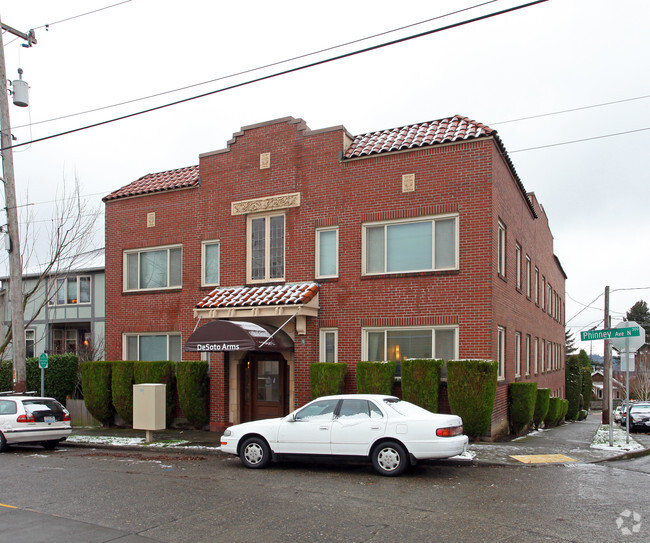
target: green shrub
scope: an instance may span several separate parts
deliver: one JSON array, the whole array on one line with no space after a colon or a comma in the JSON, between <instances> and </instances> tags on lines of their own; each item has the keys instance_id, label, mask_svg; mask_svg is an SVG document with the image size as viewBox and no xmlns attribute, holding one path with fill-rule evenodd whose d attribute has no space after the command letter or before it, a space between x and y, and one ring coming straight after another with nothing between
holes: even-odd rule
<instances>
[{"instance_id":1,"label":"green shrub","mask_svg":"<svg viewBox=\"0 0 650 543\"><path fill-rule=\"evenodd\" d=\"M565 382L566 398L569 403L568 409L566 414L566 418L572 420L577 418L580 407L580 398L582 391L582 376L579 357L578 355L570 355L567 359L565 373Z\"/></svg>"},{"instance_id":2,"label":"green shrub","mask_svg":"<svg viewBox=\"0 0 650 543\"><path fill-rule=\"evenodd\" d=\"M9 391L13 391L13 366L11 361L0 361L0 392Z\"/></svg>"},{"instance_id":3,"label":"green shrub","mask_svg":"<svg viewBox=\"0 0 650 543\"><path fill-rule=\"evenodd\" d=\"M557 397L550 397L549 400L549 405L547 413L544 419L544 426L548 428L549 427L556 425L559 419L562 399Z\"/></svg>"},{"instance_id":4,"label":"green shrub","mask_svg":"<svg viewBox=\"0 0 650 543\"><path fill-rule=\"evenodd\" d=\"M172 421L175 404L174 397L175 390L174 369L174 362L166 361L133 361L134 380L134 384L151 383L166 384L166 420L168 424Z\"/></svg>"},{"instance_id":5,"label":"green shrub","mask_svg":"<svg viewBox=\"0 0 650 543\"><path fill-rule=\"evenodd\" d=\"M320 362L311 364L310 369L310 375L311 397L313 399L323 396L333 395L342 393L344 388L344 380L347 368L347 364L337 363Z\"/></svg>"},{"instance_id":6,"label":"green shrub","mask_svg":"<svg viewBox=\"0 0 650 543\"><path fill-rule=\"evenodd\" d=\"M81 364L82 387L83 387L85 404L89 412L98 420L104 424L110 423L114 410L111 399L111 383L112 363L103 361L90 361Z\"/></svg>"},{"instance_id":7,"label":"green shrub","mask_svg":"<svg viewBox=\"0 0 650 543\"><path fill-rule=\"evenodd\" d=\"M79 364L78 357L74 354L69 353L58 355L50 355L48 361L48 368L44 370L44 392L46 396L53 397L65 405L65 401L67 397L72 397L79 381ZM41 386L41 371L38 358L28 358L26 361L26 385L28 391L36 391L40 396ZM11 383L9 391L13 385L13 376ZM10 369L13 364L9 361Z\"/></svg>"},{"instance_id":8,"label":"green shrub","mask_svg":"<svg viewBox=\"0 0 650 543\"><path fill-rule=\"evenodd\" d=\"M590 408L590 404L591 400L593 383L591 375L592 371L591 367L584 367L584 365L581 369L582 379L582 399L583 397L582 408L588 411Z\"/></svg>"},{"instance_id":9,"label":"green shrub","mask_svg":"<svg viewBox=\"0 0 650 543\"><path fill-rule=\"evenodd\" d=\"M359 362L356 366L357 392L364 394L380 394L391 395L395 378L396 362Z\"/></svg>"},{"instance_id":10,"label":"green shrub","mask_svg":"<svg viewBox=\"0 0 650 543\"><path fill-rule=\"evenodd\" d=\"M510 424L512 433L519 434L529 426L533 418L537 394L537 383L531 382L515 382L510 384L509 389L509 396Z\"/></svg>"},{"instance_id":11,"label":"green shrub","mask_svg":"<svg viewBox=\"0 0 650 543\"><path fill-rule=\"evenodd\" d=\"M114 361L112 368L112 401L117 413L128 425L132 425L133 421L133 392L134 376L133 361Z\"/></svg>"},{"instance_id":12,"label":"green shrub","mask_svg":"<svg viewBox=\"0 0 650 543\"><path fill-rule=\"evenodd\" d=\"M411 359L401 361L401 375L402 397L403 399L433 412L438 412L438 404L439 392L442 368L444 361L432 359Z\"/></svg>"},{"instance_id":13,"label":"green shrub","mask_svg":"<svg viewBox=\"0 0 650 543\"><path fill-rule=\"evenodd\" d=\"M558 424L562 422L567 416L567 415L569 408L570 403L569 400L565 399L561 399L560 410L558 420L557 418L556 424Z\"/></svg>"},{"instance_id":14,"label":"green shrub","mask_svg":"<svg viewBox=\"0 0 650 543\"><path fill-rule=\"evenodd\" d=\"M209 413L208 408L209 394L208 363L205 361L186 361L176 363L176 379L179 404L185 416L190 424L199 429L209 422Z\"/></svg>"},{"instance_id":15,"label":"green shrub","mask_svg":"<svg viewBox=\"0 0 650 543\"><path fill-rule=\"evenodd\" d=\"M452 413L459 415L463 419L464 433L471 437L478 437L489 432L496 392L497 382L498 362L494 361L468 360L447 362L447 383L449 403Z\"/></svg>"},{"instance_id":16,"label":"green shrub","mask_svg":"<svg viewBox=\"0 0 650 543\"><path fill-rule=\"evenodd\" d=\"M535 407L533 416L533 420L535 428L539 428L542 424L548 412L549 408L550 393L550 389L546 388L538 388L537 390Z\"/></svg>"}]
</instances>

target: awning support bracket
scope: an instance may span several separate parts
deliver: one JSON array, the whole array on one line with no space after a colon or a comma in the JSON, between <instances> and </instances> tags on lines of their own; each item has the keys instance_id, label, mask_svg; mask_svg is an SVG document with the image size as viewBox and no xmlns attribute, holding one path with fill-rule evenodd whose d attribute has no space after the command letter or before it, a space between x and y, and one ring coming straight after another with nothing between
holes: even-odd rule
<instances>
[{"instance_id":1,"label":"awning support bracket","mask_svg":"<svg viewBox=\"0 0 650 543\"><path fill-rule=\"evenodd\" d=\"M260 343L260 348L262 347L274 337L277 332L278 332L295 317L300 313L300 308L296 313L289 317L289 318L283 325L273 332L273 334L266 339L261 345Z\"/></svg>"}]
</instances>

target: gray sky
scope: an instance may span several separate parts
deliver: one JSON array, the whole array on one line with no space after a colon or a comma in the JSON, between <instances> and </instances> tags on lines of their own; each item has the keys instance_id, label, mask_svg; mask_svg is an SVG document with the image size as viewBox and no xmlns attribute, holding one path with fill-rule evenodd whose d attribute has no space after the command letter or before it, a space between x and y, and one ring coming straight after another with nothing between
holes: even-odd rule
<instances>
[{"instance_id":1,"label":"gray sky","mask_svg":"<svg viewBox=\"0 0 650 543\"><path fill-rule=\"evenodd\" d=\"M198 164L198 154L221 148L243 126L290 115L303 118L313 130L343 124L353 135L461 114L497 129L527 190L534 192L547 213L555 242L554 249L567 274L566 318L573 332L602 326L604 286L610 285L613 324L638 300L650 300L650 254L643 246L650 235L648 173L650 166L650 96L650 69L650 3L646 0L550 0L545 3L364 54L224 92L167 109L15 149L15 169L19 204L35 204L27 208L44 238L56 194L78 177L89 203L100 207L101 197L147 173ZM43 121L185 87L413 24L478 4L480 0L316 2L252 0L245 2L134 0L89 15L63 20L114 4L120 0L31 0L4 4L0 9L1 21L20 30L36 29L38 44L28 50L6 33L3 38L9 79L15 79L20 65L30 86L31 108L10 107L13 132L21 143L220 88L310 62L525 3L499 0L478 8L308 58L151 99L51 122ZM602 354L603 341L577 344ZM554 115L547 114L612 102L617 103ZM102 229L97 234L97 246L104 245ZM539 115L545 116L514 122L504 122Z\"/></svg>"}]
</instances>

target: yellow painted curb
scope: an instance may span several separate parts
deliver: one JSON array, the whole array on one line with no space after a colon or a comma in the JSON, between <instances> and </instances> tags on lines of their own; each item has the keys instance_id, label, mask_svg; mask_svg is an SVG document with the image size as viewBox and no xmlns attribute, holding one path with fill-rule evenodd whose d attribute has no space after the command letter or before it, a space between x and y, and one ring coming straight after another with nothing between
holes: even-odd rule
<instances>
[{"instance_id":1,"label":"yellow painted curb","mask_svg":"<svg viewBox=\"0 0 650 543\"><path fill-rule=\"evenodd\" d=\"M0 502L0 506L3 507L17 509L17 507L5 504L1 504Z\"/></svg>"},{"instance_id":2,"label":"yellow painted curb","mask_svg":"<svg viewBox=\"0 0 650 543\"><path fill-rule=\"evenodd\" d=\"M511 455L511 458L515 459L523 463L529 464L536 463L555 463L572 462L576 462L577 460L562 454L547 454L543 455Z\"/></svg>"}]
</instances>

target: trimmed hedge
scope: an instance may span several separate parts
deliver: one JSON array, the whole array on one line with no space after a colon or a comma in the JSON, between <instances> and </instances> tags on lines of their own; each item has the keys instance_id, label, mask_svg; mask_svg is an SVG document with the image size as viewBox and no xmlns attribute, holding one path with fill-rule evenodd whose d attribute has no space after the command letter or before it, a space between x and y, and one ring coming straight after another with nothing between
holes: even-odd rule
<instances>
[{"instance_id":1,"label":"trimmed hedge","mask_svg":"<svg viewBox=\"0 0 650 543\"><path fill-rule=\"evenodd\" d=\"M49 355L48 367L44 372L44 391L45 395L56 399L64 405L67 397L72 397L79 382L79 362L76 354L68 353L59 355ZM36 391L40 396L41 386L41 371L38 358L28 358L26 362L26 386L28 391ZM0 391L13 391L13 366L12 361L3 361L0 365Z\"/></svg>"},{"instance_id":2,"label":"trimmed hedge","mask_svg":"<svg viewBox=\"0 0 650 543\"><path fill-rule=\"evenodd\" d=\"M447 385L449 402L452 413L459 415L463 419L464 433L471 437L479 437L489 432L496 393L497 383L498 362L494 361L473 360L453 361L449 360L447 364Z\"/></svg>"},{"instance_id":3,"label":"trimmed hedge","mask_svg":"<svg viewBox=\"0 0 650 543\"><path fill-rule=\"evenodd\" d=\"M0 361L0 392L7 392L13 390L13 373L12 375L13 366L11 361Z\"/></svg>"},{"instance_id":4,"label":"trimmed hedge","mask_svg":"<svg viewBox=\"0 0 650 543\"><path fill-rule=\"evenodd\" d=\"M544 421L549 409L550 389L546 388L538 388L536 395L536 400L533 417L533 421L536 429L540 427Z\"/></svg>"},{"instance_id":5,"label":"trimmed hedge","mask_svg":"<svg viewBox=\"0 0 650 543\"><path fill-rule=\"evenodd\" d=\"M134 373L133 361L114 361L112 368L112 401L117 413L128 425L132 425L133 421L133 395Z\"/></svg>"},{"instance_id":6,"label":"trimmed hedge","mask_svg":"<svg viewBox=\"0 0 650 543\"><path fill-rule=\"evenodd\" d=\"M98 420L103 424L107 424L111 421L114 411L112 403L111 385L112 375L112 363L103 361L89 361L81 364L82 385L84 393L84 398L85 404L89 412Z\"/></svg>"},{"instance_id":7,"label":"trimmed hedge","mask_svg":"<svg viewBox=\"0 0 650 543\"><path fill-rule=\"evenodd\" d=\"M567 419L574 420L578 417L578 414L581 407L580 402L582 391L582 376L580 362L578 355L570 355L567 359L565 373L565 390L566 398L569 403L566 415Z\"/></svg>"},{"instance_id":8,"label":"trimmed hedge","mask_svg":"<svg viewBox=\"0 0 650 543\"><path fill-rule=\"evenodd\" d=\"M311 364L310 369L310 375L311 397L313 399L323 396L342 394L344 387L344 380L348 365L340 363L320 362Z\"/></svg>"},{"instance_id":9,"label":"trimmed hedge","mask_svg":"<svg viewBox=\"0 0 650 543\"><path fill-rule=\"evenodd\" d=\"M556 422L556 424L558 424L562 422L567 416L570 404L569 400L565 399L562 399L561 402L559 416Z\"/></svg>"},{"instance_id":10,"label":"trimmed hedge","mask_svg":"<svg viewBox=\"0 0 650 543\"><path fill-rule=\"evenodd\" d=\"M208 410L209 392L208 365L207 361L186 361L182 362L177 362L175 367L178 397L180 406L185 416L190 424L199 429L209 422L209 414Z\"/></svg>"},{"instance_id":11,"label":"trimmed hedge","mask_svg":"<svg viewBox=\"0 0 650 543\"><path fill-rule=\"evenodd\" d=\"M365 362L358 362L356 366L357 388L357 392L363 394L380 394L391 395L395 378L396 362Z\"/></svg>"},{"instance_id":12,"label":"trimmed hedge","mask_svg":"<svg viewBox=\"0 0 650 543\"><path fill-rule=\"evenodd\" d=\"M510 384L509 391L510 424L512 433L519 434L529 426L533 419L537 395L537 383L531 382L515 382Z\"/></svg>"},{"instance_id":13,"label":"trimmed hedge","mask_svg":"<svg viewBox=\"0 0 650 543\"><path fill-rule=\"evenodd\" d=\"M544 419L544 427L550 427L556 425L559 420L560 415L561 405L562 399L558 397L549 397L549 406L546 417Z\"/></svg>"},{"instance_id":14,"label":"trimmed hedge","mask_svg":"<svg viewBox=\"0 0 650 543\"><path fill-rule=\"evenodd\" d=\"M174 362L168 361L133 361L134 375L134 384L149 383L157 383L166 385L166 419L168 423L172 421L175 404L174 397L175 388L174 369Z\"/></svg>"},{"instance_id":15,"label":"trimmed hedge","mask_svg":"<svg viewBox=\"0 0 650 543\"><path fill-rule=\"evenodd\" d=\"M402 397L403 399L433 412L438 412L438 406L439 392L442 368L444 361L433 359L409 359L401 361L401 377Z\"/></svg>"}]
</instances>

